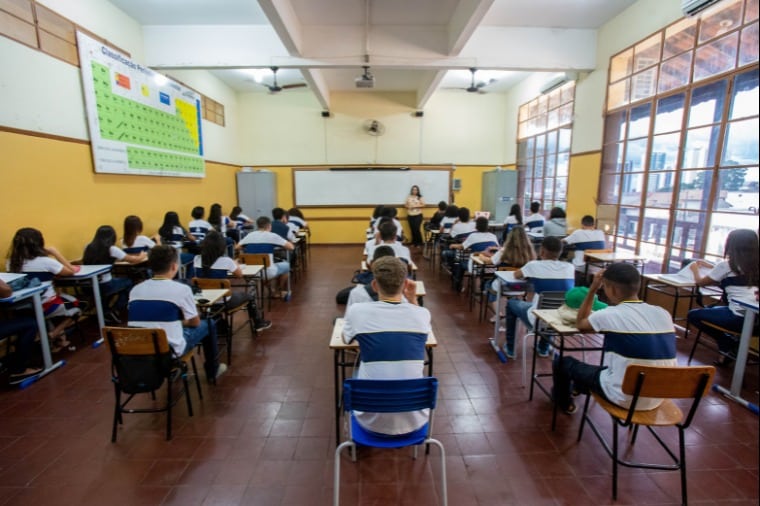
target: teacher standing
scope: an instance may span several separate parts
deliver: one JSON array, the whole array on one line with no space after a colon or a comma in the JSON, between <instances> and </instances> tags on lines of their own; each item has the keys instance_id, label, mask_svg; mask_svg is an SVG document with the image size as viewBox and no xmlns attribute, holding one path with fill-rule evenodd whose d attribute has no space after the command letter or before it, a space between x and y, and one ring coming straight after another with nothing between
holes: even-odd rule
<instances>
[{"instance_id":1,"label":"teacher standing","mask_svg":"<svg viewBox=\"0 0 760 506\"><path fill-rule=\"evenodd\" d=\"M422 247L423 242L421 231L421 226L423 218L422 211L425 205L422 195L418 186L414 185L410 188L410 193L406 200L405 205L407 209L408 220L412 236L412 246Z\"/></svg>"}]
</instances>

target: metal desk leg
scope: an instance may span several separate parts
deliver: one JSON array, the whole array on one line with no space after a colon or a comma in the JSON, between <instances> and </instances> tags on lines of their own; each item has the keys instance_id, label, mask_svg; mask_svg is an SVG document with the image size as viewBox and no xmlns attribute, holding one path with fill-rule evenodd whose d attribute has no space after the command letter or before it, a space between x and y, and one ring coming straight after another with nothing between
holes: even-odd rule
<instances>
[{"instance_id":1,"label":"metal desk leg","mask_svg":"<svg viewBox=\"0 0 760 506\"><path fill-rule=\"evenodd\" d=\"M96 313L98 322L99 334L101 334L102 330L105 325L104 320L98 276L95 276L92 280L92 285L94 300L96 307ZM99 346L103 343L104 339L102 335L99 335L98 339L95 340L92 345L94 349Z\"/></svg>"},{"instance_id":2,"label":"metal desk leg","mask_svg":"<svg viewBox=\"0 0 760 506\"><path fill-rule=\"evenodd\" d=\"M755 313L747 308L745 316L736 360L731 385L730 393L735 396L740 396L746 364L749 346L756 317Z\"/></svg>"},{"instance_id":3,"label":"metal desk leg","mask_svg":"<svg viewBox=\"0 0 760 506\"><path fill-rule=\"evenodd\" d=\"M343 361L338 359L342 353L340 350L335 350L334 355L334 387L335 409L335 424L336 446L340 445L340 417L341 411L339 387L339 363Z\"/></svg>"},{"instance_id":4,"label":"metal desk leg","mask_svg":"<svg viewBox=\"0 0 760 506\"><path fill-rule=\"evenodd\" d=\"M36 322L40 338L40 344L43 358L44 370L38 374L28 378L19 384L19 388L25 388L46 375L65 364L63 360L53 363L50 350L46 324L43 311L40 293L36 293L32 295Z\"/></svg>"}]
</instances>

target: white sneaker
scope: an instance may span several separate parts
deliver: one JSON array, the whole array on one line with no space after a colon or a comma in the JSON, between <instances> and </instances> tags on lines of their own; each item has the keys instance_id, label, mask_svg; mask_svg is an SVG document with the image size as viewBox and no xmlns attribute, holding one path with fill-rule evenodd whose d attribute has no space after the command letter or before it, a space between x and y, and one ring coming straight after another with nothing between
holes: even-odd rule
<instances>
[{"instance_id":1,"label":"white sneaker","mask_svg":"<svg viewBox=\"0 0 760 506\"><path fill-rule=\"evenodd\" d=\"M217 372L215 378L217 379L227 372L228 366L224 363L220 362L218 366Z\"/></svg>"}]
</instances>

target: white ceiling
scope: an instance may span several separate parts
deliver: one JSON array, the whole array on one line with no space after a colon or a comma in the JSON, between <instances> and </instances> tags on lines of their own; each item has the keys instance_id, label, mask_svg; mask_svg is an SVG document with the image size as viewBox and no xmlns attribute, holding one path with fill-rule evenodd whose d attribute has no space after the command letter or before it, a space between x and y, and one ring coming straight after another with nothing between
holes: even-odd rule
<instances>
[{"instance_id":1,"label":"white ceiling","mask_svg":"<svg viewBox=\"0 0 760 506\"><path fill-rule=\"evenodd\" d=\"M143 26L146 64L158 69L207 69L238 91L267 93L267 88L239 69L262 69L259 78L271 85L271 66L279 66L278 84L306 83L325 109L329 109L331 91L356 90L354 79L362 74L361 66L368 64L376 81L374 89L360 90L367 93L386 91L416 93L416 105L420 110L437 88L467 88L471 81L470 67L478 68L476 83L483 83L482 92L503 92L533 72L542 71L553 74L563 70L591 70L595 61L596 29L636 1L633 0L147 0L109 0Z\"/></svg>"}]
</instances>

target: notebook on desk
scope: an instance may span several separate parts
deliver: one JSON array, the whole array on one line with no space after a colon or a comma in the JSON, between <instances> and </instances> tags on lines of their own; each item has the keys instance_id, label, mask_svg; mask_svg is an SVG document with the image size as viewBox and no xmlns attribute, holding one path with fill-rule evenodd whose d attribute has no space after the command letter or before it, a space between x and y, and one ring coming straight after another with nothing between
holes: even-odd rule
<instances>
[{"instance_id":1,"label":"notebook on desk","mask_svg":"<svg viewBox=\"0 0 760 506\"><path fill-rule=\"evenodd\" d=\"M679 271L677 273L665 274L660 275L660 278L677 283L695 283L695 279L692 271L690 267L692 263L689 263ZM700 277L704 277L713 268L700 266L699 271Z\"/></svg>"}]
</instances>

